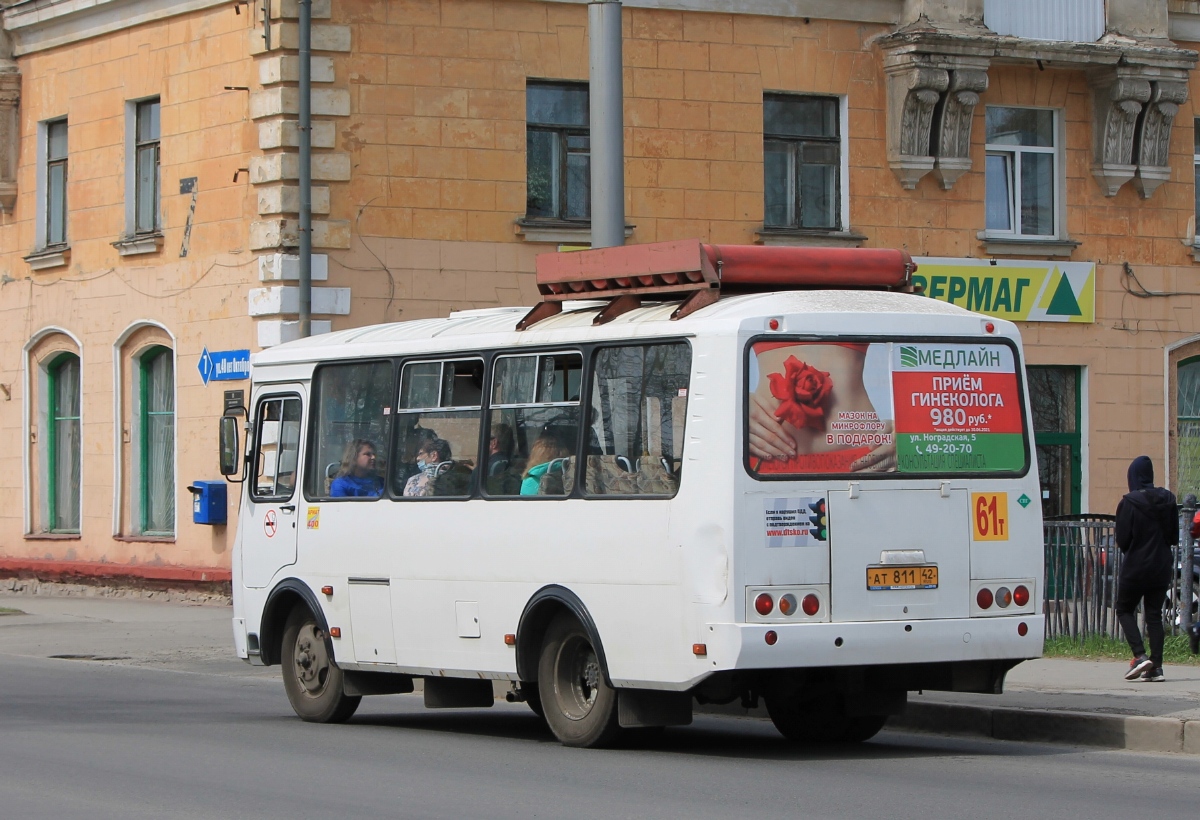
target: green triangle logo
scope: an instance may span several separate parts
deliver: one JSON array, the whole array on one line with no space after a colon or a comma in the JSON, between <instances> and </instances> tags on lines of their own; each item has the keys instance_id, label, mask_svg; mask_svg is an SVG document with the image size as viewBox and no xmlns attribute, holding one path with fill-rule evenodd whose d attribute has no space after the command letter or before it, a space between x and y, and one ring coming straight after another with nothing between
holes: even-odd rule
<instances>
[{"instance_id":1,"label":"green triangle logo","mask_svg":"<svg viewBox=\"0 0 1200 820\"><path fill-rule=\"evenodd\" d=\"M1081 316L1082 312L1069 282L1065 275L1060 274L1058 285L1049 305L1046 310L1047 315L1070 316Z\"/></svg>"}]
</instances>

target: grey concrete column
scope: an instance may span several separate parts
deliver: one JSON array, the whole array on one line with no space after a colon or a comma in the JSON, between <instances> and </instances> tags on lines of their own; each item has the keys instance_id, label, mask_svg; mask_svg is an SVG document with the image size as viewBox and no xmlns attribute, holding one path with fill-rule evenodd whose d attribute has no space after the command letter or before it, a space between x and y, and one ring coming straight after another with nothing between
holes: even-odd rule
<instances>
[{"instance_id":1,"label":"grey concrete column","mask_svg":"<svg viewBox=\"0 0 1200 820\"><path fill-rule=\"evenodd\" d=\"M311 0L299 0L298 41L299 60L298 71L299 98L298 103L298 139L299 167L298 171L299 203L299 269L298 273L299 335L302 339L311 335L312 297L312 169L311 128Z\"/></svg>"},{"instance_id":2,"label":"grey concrete column","mask_svg":"<svg viewBox=\"0 0 1200 820\"><path fill-rule=\"evenodd\" d=\"M589 53L590 61L589 84L590 117L591 203L591 242L593 249L624 245L624 216L623 73L621 18L622 6L620 0L593 0L589 5Z\"/></svg>"}]
</instances>

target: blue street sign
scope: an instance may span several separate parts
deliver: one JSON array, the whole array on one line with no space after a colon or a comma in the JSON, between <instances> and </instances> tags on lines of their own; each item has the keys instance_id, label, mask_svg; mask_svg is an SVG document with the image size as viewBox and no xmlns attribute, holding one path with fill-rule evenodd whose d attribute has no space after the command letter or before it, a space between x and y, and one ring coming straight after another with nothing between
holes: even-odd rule
<instances>
[{"instance_id":1,"label":"blue street sign","mask_svg":"<svg viewBox=\"0 0 1200 820\"><path fill-rule=\"evenodd\" d=\"M249 349L209 352L206 346L202 351L198 364L198 369L205 386L211 381L240 380L249 379L249 365L250 353Z\"/></svg>"}]
</instances>

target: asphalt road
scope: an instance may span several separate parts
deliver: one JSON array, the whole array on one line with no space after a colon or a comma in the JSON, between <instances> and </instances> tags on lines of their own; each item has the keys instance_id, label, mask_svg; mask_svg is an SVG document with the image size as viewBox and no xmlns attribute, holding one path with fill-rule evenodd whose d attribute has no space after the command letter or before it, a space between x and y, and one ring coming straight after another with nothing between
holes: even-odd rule
<instances>
[{"instance_id":1,"label":"asphalt road","mask_svg":"<svg viewBox=\"0 0 1200 820\"><path fill-rule=\"evenodd\" d=\"M1056 818L1195 817L1200 803L1200 771L1194 757L1111 752L889 732L860 747L807 750L791 746L763 721L702 716L692 726L634 740L624 748L600 751L561 748L525 706L499 703L489 710L427 711L413 695L368 698L349 725L306 725L292 715L276 674L233 663L195 634L227 628L228 611L162 609L161 619L37 615L0 618L0 818L267 818L386 817L409 818L727 818L753 816L812 818ZM49 654L96 655L109 660L50 658ZM79 645L104 653L58 650Z\"/></svg>"}]
</instances>

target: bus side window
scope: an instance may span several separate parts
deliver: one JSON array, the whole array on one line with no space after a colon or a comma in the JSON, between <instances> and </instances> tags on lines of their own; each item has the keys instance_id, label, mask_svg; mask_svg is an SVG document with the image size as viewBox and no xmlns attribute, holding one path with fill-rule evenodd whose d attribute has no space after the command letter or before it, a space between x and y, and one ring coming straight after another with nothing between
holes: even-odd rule
<instances>
[{"instance_id":1,"label":"bus side window","mask_svg":"<svg viewBox=\"0 0 1200 820\"><path fill-rule=\"evenodd\" d=\"M390 437L393 366L388 360L323 366L313 377L313 409L316 419L314 438L309 451L311 455L306 471L306 488L309 498L370 500L383 495L387 463L387 449Z\"/></svg>"},{"instance_id":2,"label":"bus side window","mask_svg":"<svg viewBox=\"0 0 1200 820\"><path fill-rule=\"evenodd\" d=\"M396 418L398 427L389 481L393 495L402 498L469 498L475 466L479 463L478 447L482 410L484 364L481 359L469 359L407 362L402 369Z\"/></svg>"},{"instance_id":3,"label":"bus side window","mask_svg":"<svg viewBox=\"0 0 1200 820\"><path fill-rule=\"evenodd\" d=\"M300 399L293 397L281 397L264 400L260 405L254 441L256 456L251 495L257 500L285 500L291 497L294 491L299 450L301 415Z\"/></svg>"},{"instance_id":4,"label":"bus side window","mask_svg":"<svg viewBox=\"0 0 1200 820\"><path fill-rule=\"evenodd\" d=\"M604 348L596 352L590 401L588 427L589 452L584 467L584 495L616 495L673 496L678 488L681 467L691 360L689 344L679 343Z\"/></svg>"},{"instance_id":5,"label":"bus side window","mask_svg":"<svg viewBox=\"0 0 1200 820\"><path fill-rule=\"evenodd\" d=\"M574 460L580 420L580 396L582 384L582 355L576 351L550 354L499 356L494 363L489 421L489 453L485 488L489 496L510 497L546 496L564 497L572 491L575 477Z\"/></svg>"}]
</instances>

